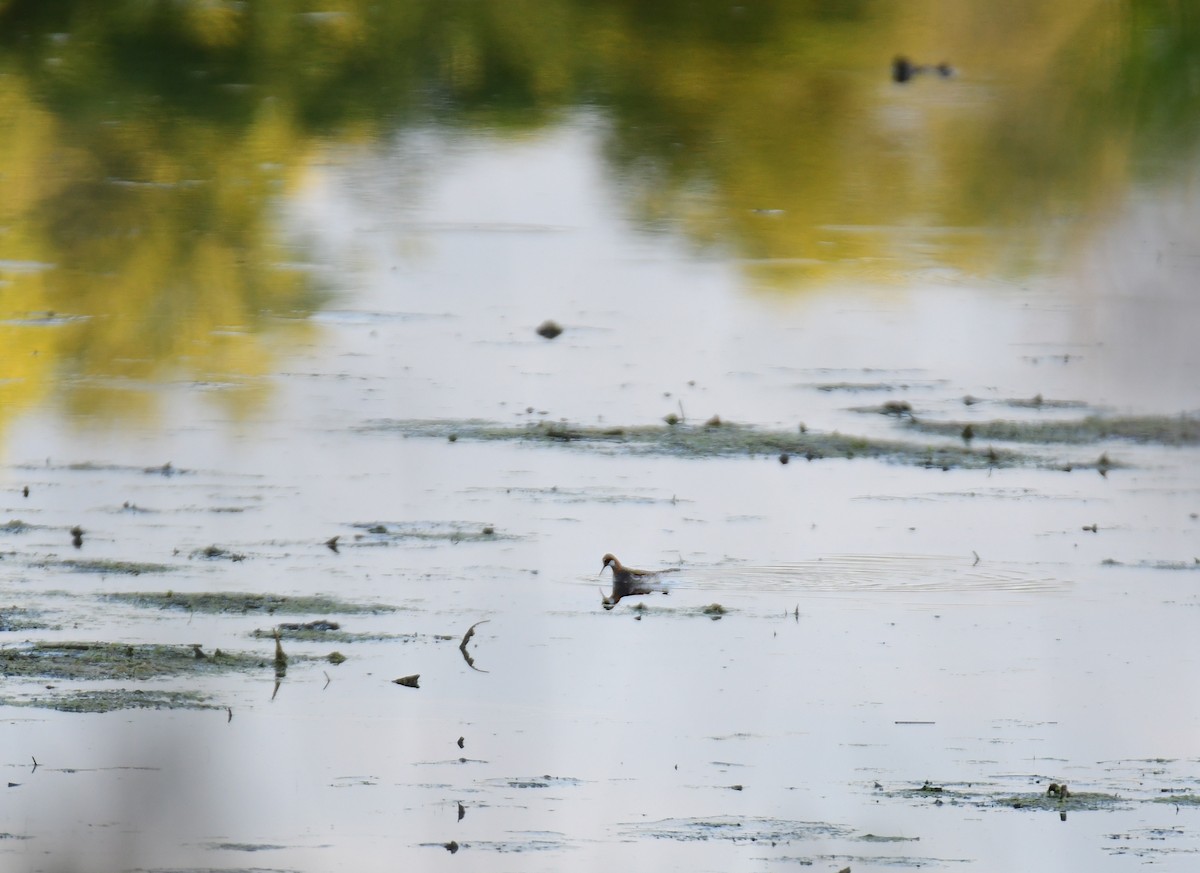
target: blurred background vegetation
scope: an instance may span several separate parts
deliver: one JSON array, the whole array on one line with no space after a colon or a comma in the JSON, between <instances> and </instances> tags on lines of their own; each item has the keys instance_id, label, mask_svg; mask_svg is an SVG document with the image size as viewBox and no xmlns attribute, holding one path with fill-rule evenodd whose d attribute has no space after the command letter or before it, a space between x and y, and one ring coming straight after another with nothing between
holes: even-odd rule
<instances>
[{"instance_id":1,"label":"blurred background vegetation","mask_svg":"<svg viewBox=\"0 0 1200 873\"><path fill-rule=\"evenodd\" d=\"M766 0L738 5L712 0L405 0L253 0L0 0L0 425L12 409L31 406L56 381L85 380L87 389L66 392L73 410L112 404L115 391L127 413L140 402L127 384L178 376L216 383L249 383L272 370L272 346L294 341L326 297L278 226L279 206L333 146L382 142L410 128L498 138L535 134L585 114L600 121L603 155L633 224L671 233L740 261L750 286L788 294L846 279L909 282L931 270L1013 278L1051 264L1139 189L1194 181L1200 124L1200 5L1182 0L1014 0L1005 4L943 0ZM901 85L891 79L892 58L954 65L952 78L927 73Z\"/></svg>"}]
</instances>

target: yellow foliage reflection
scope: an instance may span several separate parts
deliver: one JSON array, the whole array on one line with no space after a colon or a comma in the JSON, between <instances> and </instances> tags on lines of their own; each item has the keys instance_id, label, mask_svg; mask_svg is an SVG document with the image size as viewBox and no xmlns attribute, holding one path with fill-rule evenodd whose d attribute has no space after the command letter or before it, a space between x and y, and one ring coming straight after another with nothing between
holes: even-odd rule
<instances>
[{"instance_id":1,"label":"yellow foliage reflection","mask_svg":"<svg viewBox=\"0 0 1200 873\"><path fill-rule=\"evenodd\" d=\"M985 3L781 0L739 5L716 0L444 2L437 0L263 0L253 3L116 0L106 3L0 0L0 339L4 340L0 419L39 400L58 379L72 408L121 417L143 402L121 385L181 377L224 385L259 385L274 368L266 328L286 316L300 324L322 299L281 241L273 208L327 144L381 140L411 125L482 128L497 136L540 129L579 105L606 119L605 148L634 222L656 231L664 228L736 258L753 286L788 292L839 281L904 282L929 270L1017 276L1058 256L1140 184L1172 184L1190 175L1200 134L1200 7L1165 0ZM893 82L889 65L898 53L920 64L951 63L956 75L928 73Z\"/></svg>"}]
</instances>

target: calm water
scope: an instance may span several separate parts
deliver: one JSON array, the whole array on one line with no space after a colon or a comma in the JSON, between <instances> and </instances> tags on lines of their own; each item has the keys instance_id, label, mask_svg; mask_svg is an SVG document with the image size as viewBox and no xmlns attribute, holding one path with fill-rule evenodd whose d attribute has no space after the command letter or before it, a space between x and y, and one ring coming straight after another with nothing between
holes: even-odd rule
<instances>
[{"instance_id":1,"label":"calm water","mask_svg":"<svg viewBox=\"0 0 1200 873\"><path fill-rule=\"evenodd\" d=\"M865 460L689 459L515 443L405 437L402 421L657 425L665 415L938 443L864 407L903 400L925 421L1060 420L1096 414L1176 416L1200 410L1200 196L1200 20L1178 4L887 4L392 4L0 3L0 525L0 586L0 618L34 619L0 634L7 652L41 642L169 643L262 653L262 672L147 681L4 678L0 762L11 786L0 809L0 855L12 870L771 869L1192 869L1200 844L1200 704L1194 692L1200 454L1196 447L1115 441L1027 446L1058 468L1111 455L1117 470L937 470ZM123 605L106 594L163 591L327 594L396 611L331 616L365 641L286 643L293 664L276 690L266 630L286 616L190 613ZM200 691L215 708L77 714L18 703L117 687ZM635 566L675 567L670 594L600 610L601 556L609 550ZM1024 810L1054 780L1088 803ZM71 561L159 563L151 573L83 572ZM895 56L954 69L892 80ZM474 670L457 648L468 627L484 618L470 644ZM552 342L534 332L548 318L565 328ZM205 559L211 545L244 559ZM419 672L417 690L390 681Z\"/></svg>"}]
</instances>

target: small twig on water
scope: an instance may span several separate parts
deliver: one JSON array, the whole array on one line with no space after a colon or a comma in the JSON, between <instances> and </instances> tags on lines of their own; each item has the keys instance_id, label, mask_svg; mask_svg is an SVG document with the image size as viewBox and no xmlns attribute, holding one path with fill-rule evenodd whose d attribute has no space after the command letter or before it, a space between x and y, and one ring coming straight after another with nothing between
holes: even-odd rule
<instances>
[{"instance_id":1,"label":"small twig on water","mask_svg":"<svg viewBox=\"0 0 1200 873\"><path fill-rule=\"evenodd\" d=\"M468 652L466 646L475 633L475 628L481 624L486 623L491 620L482 620L472 625L465 634L460 644L459 648L469 667L479 672L490 672L474 666L474 658Z\"/></svg>"}]
</instances>

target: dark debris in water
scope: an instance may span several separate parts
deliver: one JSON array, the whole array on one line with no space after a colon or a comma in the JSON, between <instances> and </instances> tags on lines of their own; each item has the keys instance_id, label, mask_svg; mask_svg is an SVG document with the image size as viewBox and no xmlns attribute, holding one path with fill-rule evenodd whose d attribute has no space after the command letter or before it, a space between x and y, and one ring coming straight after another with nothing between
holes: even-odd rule
<instances>
[{"instance_id":1,"label":"dark debris in water","mask_svg":"<svg viewBox=\"0 0 1200 873\"><path fill-rule=\"evenodd\" d=\"M818 433L799 427L794 430L771 430L722 421L721 427L686 424L600 427L560 422L543 422L514 426L480 420L450 421L378 420L363 426L368 431L392 431L409 437L444 438L453 433L459 439L483 441L516 441L555 444L569 443L589 449L698 458L764 456L776 458L785 453L792 459L801 460L868 458L942 469L1005 467L1046 463L1034 456L1009 450L979 449L957 445L938 446L833 433Z\"/></svg>"},{"instance_id":2,"label":"dark debris in water","mask_svg":"<svg viewBox=\"0 0 1200 873\"><path fill-rule=\"evenodd\" d=\"M167 591L163 592L116 592L104 595L106 599L148 608L171 609L214 614L260 612L268 614L351 614L392 612L396 608L382 604L367 604L344 601L320 595L302 595L292 596L243 592L201 592L191 593Z\"/></svg>"}]
</instances>

